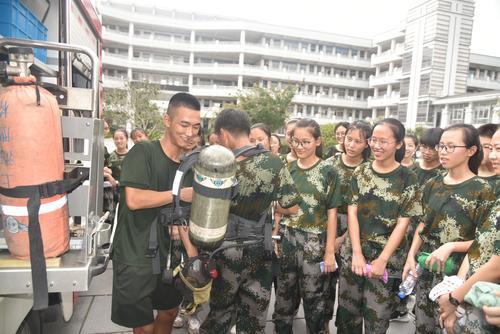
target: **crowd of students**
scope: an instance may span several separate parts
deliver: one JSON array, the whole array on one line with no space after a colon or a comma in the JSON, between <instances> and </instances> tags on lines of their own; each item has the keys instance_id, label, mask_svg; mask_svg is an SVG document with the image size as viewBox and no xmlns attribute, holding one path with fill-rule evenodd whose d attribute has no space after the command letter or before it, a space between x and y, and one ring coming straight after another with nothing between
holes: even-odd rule
<instances>
[{"instance_id":1,"label":"crowd of students","mask_svg":"<svg viewBox=\"0 0 500 334\"><path fill-rule=\"evenodd\" d=\"M466 124L456 124L444 129L436 128L426 129L420 138L408 133L402 123L396 119L388 118L371 125L362 121L336 124L335 131L337 145L329 149L323 158L323 140L319 124L311 119L291 120L285 125L287 152L283 152L280 139L267 125L259 123L235 133L234 124L226 120L235 117L246 122L246 116L235 113L221 113L218 132L207 137L210 145L218 143L231 148L248 136L248 143L261 145L281 159L281 168L287 172L276 174L293 181L294 187L289 187L300 200L294 207L284 208L275 200L271 206L274 235L280 235L282 240L275 245L279 270L274 272L275 301L273 319L276 333L291 333L294 318L302 301L307 333L327 333L337 299L336 323L337 333L386 333L392 317L407 310L406 300L398 297L399 286L410 274L418 279L416 286L415 324L417 333L441 333L444 327L448 333L497 333L500 322L499 307L489 307L479 310L464 302L464 297L476 281L500 282L500 232L498 196L500 172L500 131L496 124L483 125L478 129ZM215 292L226 289L215 280L212 292L211 311L201 332L213 332L222 325L226 328L231 321L222 305L228 302L227 296ZM111 154L105 175L108 179L119 178L121 160L127 153L127 132L118 130L113 134L117 150ZM449 275L458 275L465 283L432 301L429 292ZM236 315L252 319L253 311L267 314L268 285L261 282L260 289L266 298L256 298L256 310L247 307L248 314ZM437 270L417 269L417 257L423 252L430 254L426 261L426 266ZM238 332L259 332L263 327L236 321L241 327ZM444 273L445 265L451 261L453 265L452 272ZM268 156L275 170L280 162ZM261 280L260 272L252 280ZM247 261L251 251L241 259ZM233 282L236 290L241 282ZM235 254L227 255L233 262ZM201 141L194 146L205 145ZM255 321L261 322L260 314ZM141 139L147 138L143 132Z\"/></svg>"},{"instance_id":2,"label":"crowd of students","mask_svg":"<svg viewBox=\"0 0 500 334\"><path fill-rule=\"evenodd\" d=\"M406 303L397 296L399 284L411 274L418 277L416 288L415 322L417 333L440 333L445 326L448 333L498 333L499 308L486 308L488 322L484 321L480 311L464 303L465 288L447 292L435 302L429 298L430 291L448 275L458 275L469 287L478 280L500 282L500 268L498 262L500 239L497 196L500 171L500 132L495 124L483 125L478 129L466 124L455 124L445 129L433 128L425 130L421 138L407 134L400 121L388 117L371 127L363 121L339 125L342 131L334 156L321 160L321 135L318 123L309 119L288 122L286 129L291 152L282 156L302 198L298 214L286 216L277 214L275 232L283 235L280 273L276 283L276 303L273 317L276 333L290 333L293 319L302 298L308 333L325 333L332 317L338 276L338 306L336 319L337 333L363 333L386 333L391 317L406 309ZM437 266L437 271L425 270L418 276L416 259L422 251L430 254L425 263L430 267ZM448 258L455 265L451 272L443 273ZM462 320L457 322L457 304L463 304ZM331 274L338 265L338 274Z\"/></svg>"}]
</instances>

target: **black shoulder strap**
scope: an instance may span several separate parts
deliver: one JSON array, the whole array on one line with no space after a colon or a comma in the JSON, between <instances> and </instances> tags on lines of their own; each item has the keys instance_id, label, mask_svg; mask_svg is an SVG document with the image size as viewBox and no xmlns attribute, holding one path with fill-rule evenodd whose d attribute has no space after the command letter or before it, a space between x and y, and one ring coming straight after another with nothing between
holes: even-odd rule
<instances>
[{"instance_id":1,"label":"black shoulder strap","mask_svg":"<svg viewBox=\"0 0 500 334\"><path fill-rule=\"evenodd\" d=\"M28 232L33 289L33 310L40 310L48 307L48 290L46 264L39 220L39 211L42 198L48 198L56 195L69 193L80 186L89 175L88 169L80 169L78 177L74 179L61 180L37 185L25 186L20 186L13 188L6 188L0 187L0 194L8 197L17 198L28 198L27 204L29 224Z\"/></svg>"},{"instance_id":2,"label":"black shoulder strap","mask_svg":"<svg viewBox=\"0 0 500 334\"><path fill-rule=\"evenodd\" d=\"M268 150L263 148L262 144L258 144L255 146L248 145L232 151L236 158L237 157L241 156L248 157L254 156L262 153L269 152Z\"/></svg>"}]
</instances>

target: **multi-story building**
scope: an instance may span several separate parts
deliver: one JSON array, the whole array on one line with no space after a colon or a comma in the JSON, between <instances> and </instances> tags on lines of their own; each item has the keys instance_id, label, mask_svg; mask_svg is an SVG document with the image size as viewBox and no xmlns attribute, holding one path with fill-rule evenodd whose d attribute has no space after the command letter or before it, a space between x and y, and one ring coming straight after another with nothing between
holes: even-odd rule
<instances>
[{"instance_id":1,"label":"multi-story building","mask_svg":"<svg viewBox=\"0 0 500 334\"><path fill-rule=\"evenodd\" d=\"M392 116L401 119L408 127L440 125L444 126L457 121L480 122L497 121L493 110L500 99L500 58L469 53L474 6L472 0L421 0L410 10L405 26L373 39L360 38L273 25L230 18L217 17L181 12L119 0L101 0L100 11L102 15L104 47L103 56L104 86L110 88L123 87L124 82L146 80L161 85L161 100L168 101L169 96L179 91L187 91L201 99L204 117L212 117L225 102L235 102L238 92L253 86L272 87L295 86L296 90L291 109L293 117L313 117L321 123L370 119Z\"/></svg>"}]
</instances>

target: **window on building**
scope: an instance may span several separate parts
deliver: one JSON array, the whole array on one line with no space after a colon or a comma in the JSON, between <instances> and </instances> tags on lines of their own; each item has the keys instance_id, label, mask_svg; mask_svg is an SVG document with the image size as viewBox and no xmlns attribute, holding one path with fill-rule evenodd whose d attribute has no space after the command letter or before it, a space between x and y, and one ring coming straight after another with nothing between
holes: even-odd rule
<instances>
[{"instance_id":1,"label":"window on building","mask_svg":"<svg viewBox=\"0 0 500 334\"><path fill-rule=\"evenodd\" d=\"M422 68L426 68L431 66L432 64L432 55L433 49L429 47L425 46L423 49L422 60Z\"/></svg>"},{"instance_id":2,"label":"window on building","mask_svg":"<svg viewBox=\"0 0 500 334\"><path fill-rule=\"evenodd\" d=\"M408 107L406 103L402 103L404 104L399 104L398 107L397 113L397 117L402 123L406 122L407 116L407 107Z\"/></svg>"},{"instance_id":3,"label":"window on building","mask_svg":"<svg viewBox=\"0 0 500 334\"><path fill-rule=\"evenodd\" d=\"M410 52L406 52L408 53L403 54L402 65L402 71L403 73L410 72L411 68L412 58L412 53Z\"/></svg>"},{"instance_id":4,"label":"window on building","mask_svg":"<svg viewBox=\"0 0 500 334\"><path fill-rule=\"evenodd\" d=\"M449 106L450 124L461 123L463 123L465 118L465 111L468 105L469 104L455 104Z\"/></svg>"},{"instance_id":5,"label":"window on building","mask_svg":"<svg viewBox=\"0 0 500 334\"><path fill-rule=\"evenodd\" d=\"M400 96L403 97L408 97L409 93L409 88L410 78L405 78L401 80L400 87Z\"/></svg>"},{"instance_id":6,"label":"window on building","mask_svg":"<svg viewBox=\"0 0 500 334\"><path fill-rule=\"evenodd\" d=\"M353 58L354 56L358 56L359 52L357 49L352 49L351 53L352 51L352 54Z\"/></svg>"},{"instance_id":7,"label":"window on building","mask_svg":"<svg viewBox=\"0 0 500 334\"><path fill-rule=\"evenodd\" d=\"M430 75L429 73L421 76L420 84L419 89L419 94L420 96L427 95L429 94L430 82Z\"/></svg>"},{"instance_id":8,"label":"window on building","mask_svg":"<svg viewBox=\"0 0 500 334\"><path fill-rule=\"evenodd\" d=\"M426 122L428 114L428 108L429 104L428 101L420 101L419 103L418 101L417 112L417 116L416 121L420 123Z\"/></svg>"},{"instance_id":9,"label":"window on building","mask_svg":"<svg viewBox=\"0 0 500 334\"><path fill-rule=\"evenodd\" d=\"M339 55L347 56L348 54L348 48L337 46L336 49L336 54L341 54Z\"/></svg>"},{"instance_id":10,"label":"window on building","mask_svg":"<svg viewBox=\"0 0 500 334\"><path fill-rule=\"evenodd\" d=\"M479 124L486 123L490 122L490 114L494 103L480 103L476 105L475 105L473 109L473 123L475 124Z\"/></svg>"}]
</instances>

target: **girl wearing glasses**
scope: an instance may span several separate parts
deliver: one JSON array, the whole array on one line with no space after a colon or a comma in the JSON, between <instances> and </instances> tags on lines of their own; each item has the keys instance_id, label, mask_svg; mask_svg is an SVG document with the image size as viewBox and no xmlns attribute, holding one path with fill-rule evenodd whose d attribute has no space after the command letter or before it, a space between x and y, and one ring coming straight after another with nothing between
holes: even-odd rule
<instances>
[{"instance_id":1,"label":"girl wearing glasses","mask_svg":"<svg viewBox=\"0 0 500 334\"><path fill-rule=\"evenodd\" d=\"M305 320L308 333L324 333L327 326L327 320L324 314L326 297L328 292L328 277L335 269L334 245L337 222L337 208L341 203L341 199L339 179L331 164L321 159L321 152L322 148L320 127L316 121L309 119L300 119L296 124L291 136L291 144L297 156L297 160L289 164L289 169L297 189L302 198L297 215L283 216L283 222L286 227L281 246L282 251L281 262L281 272L277 279L276 302L273 317L276 333L291 333L294 317L302 299L303 303Z\"/></svg>"},{"instance_id":2,"label":"girl wearing glasses","mask_svg":"<svg viewBox=\"0 0 500 334\"><path fill-rule=\"evenodd\" d=\"M498 197L487 220L480 226L476 227L475 239L468 251L465 267L469 264L466 283L452 291L451 295L465 310L466 321L464 327L457 325L457 318L456 314L457 306L450 303L450 294L445 294L439 297L439 303L441 315L441 319L450 334L454 328L455 333L478 333L491 334L499 332L500 324L500 306L494 307L484 307L480 309L475 308L468 304L464 303L464 298L475 282L498 282L500 277L500 203ZM491 138L491 148L489 156L496 175L500 175L500 130L497 130ZM486 315L486 324L484 321L484 315ZM500 297L498 291L496 296Z\"/></svg>"},{"instance_id":3,"label":"girl wearing glasses","mask_svg":"<svg viewBox=\"0 0 500 334\"><path fill-rule=\"evenodd\" d=\"M456 124L445 129L436 148L442 165L446 170L446 174L437 176L427 182L423 189L422 203L424 212L413 238L404 269L402 279L406 279L409 272L416 273L416 257L420 250L431 254L426 262L431 268L437 263L437 272L425 270L418 279L416 290L416 325L417 333L433 333L439 330L439 316L437 304L431 301L428 296L431 289L443 279L444 264L450 256L458 267L472 243L476 228L486 219L495 199L494 193L488 183L476 175L483 155L479 139L478 131L472 125L462 124Z\"/></svg>"},{"instance_id":4,"label":"girl wearing glasses","mask_svg":"<svg viewBox=\"0 0 500 334\"><path fill-rule=\"evenodd\" d=\"M404 140L405 128L397 119L387 118L374 126L369 143L375 161L363 163L354 171L347 196L348 212L348 229L352 250L352 258L347 267L341 271L339 285L339 299L336 322L339 333L362 333L364 320L365 333L386 333L391 315L396 309L397 304L395 288L399 283L395 277L401 270L405 257L400 245L404 240L410 218L421 214L416 174L400 164L405 152ZM387 268L389 275L386 285L381 281ZM371 270L366 266L371 263Z\"/></svg>"},{"instance_id":5,"label":"girl wearing glasses","mask_svg":"<svg viewBox=\"0 0 500 334\"><path fill-rule=\"evenodd\" d=\"M336 287L339 270L346 266L348 261L350 264L350 247L348 239L345 241L347 233L347 206L345 196L347 193L351 180L352 175L357 166L368 160L370 156L370 148L368 144L368 140L371 136L372 130L369 124L363 121L356 121L349 125L343 143L344 152L340 155L329 158L327 161L331 163L334 170L338 173L340 182L340 188L343 199L343 204L338 209L337 232L337 237L335 243L335 250L337 257L340 261L339 268L331 278L330 285L330 296L327 301L326 315L328 319L332 319L336 292Z\"/></svg>"}]
</instances>

